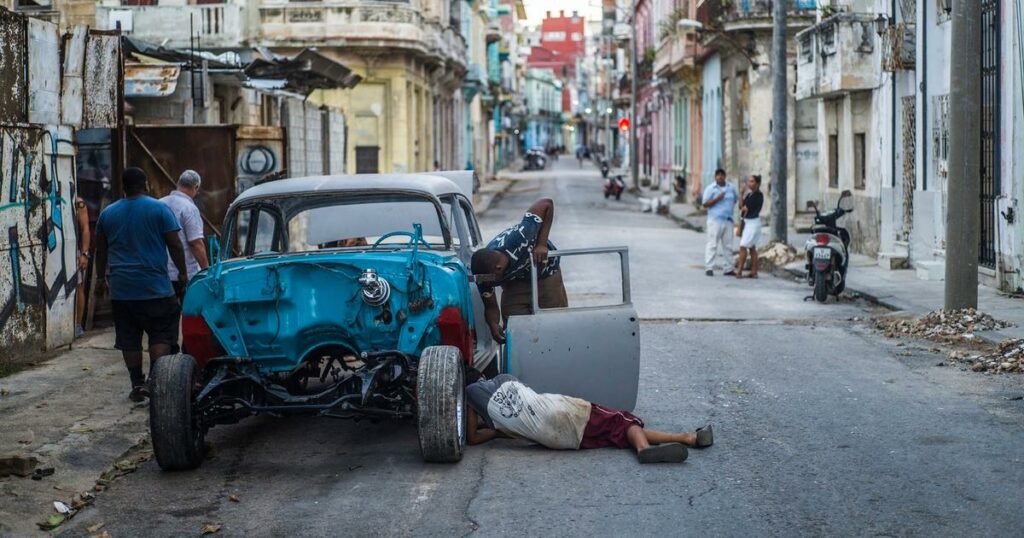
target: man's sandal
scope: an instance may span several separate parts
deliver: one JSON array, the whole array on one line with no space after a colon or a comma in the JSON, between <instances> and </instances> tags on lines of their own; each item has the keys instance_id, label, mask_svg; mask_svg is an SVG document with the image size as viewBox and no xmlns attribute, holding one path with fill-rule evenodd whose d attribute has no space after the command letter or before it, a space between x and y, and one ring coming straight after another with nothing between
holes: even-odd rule
<instances>
[{"instance_id":1,"label":"man's sandal","mask_svg":"<svg viewBox=\"0 0 1024 538\"><path fill-rule=\"evenodd\" d=\"M685 461L689 455L687 449L683 444L674 442L650 446L639 451L638 457L641 464L654 463L680 463Z\"/></svg>"},{"instance_id":2,"label":"man's sandal","mask_svg":"<svg viewBox=\"0 0 1024 538\"><path fill-rule=\"evenodd\" d=\"M713 432L712 425L709 424L696 430L696 441L695 448L705 448L711 446L713 443Z\"/></svg>"}]
</instances>

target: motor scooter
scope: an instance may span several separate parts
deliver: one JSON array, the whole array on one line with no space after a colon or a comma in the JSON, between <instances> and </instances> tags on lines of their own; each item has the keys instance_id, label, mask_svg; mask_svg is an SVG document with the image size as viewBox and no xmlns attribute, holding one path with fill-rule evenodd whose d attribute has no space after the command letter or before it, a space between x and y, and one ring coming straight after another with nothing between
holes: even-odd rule
<instances>
[{"instance_id":1,"label":"motor scooter","mask_svg":"<svg viewBox=\"0 0 1024 538\"><path fill-rule=\"evenodd\" d=\"M829 294L838 297L845 288L849 257L850 236L848 231L837 224L838 219L854 210L852 194L849 190L844 190L840 196L835 209L826 213L820 213L817 202L809 201L806 206L815 211L814 223L811 237L805 242L806 264L808 284L813 287L813 295L808 297L824 304Z\"/></svg>"},{"instance_id":2,"label":"motor scooter","mask_svg":"<svg viewBox=\"0 0 1024 538\"><path fill-rule=\"evenodd\" d=\"M608 161L606 158L602 157L600 161L600 169L602 178L607 178L610 169Z\"/></svg>"},{"instance_id":3,"label":"motor scooter","mask_svg":"<svg viewBox=\"0 0 1024 538\"><path fill-rule=\"evenodd\" d=\"M625 187L625 183L621 174L617 174L612 176L606 177L603 188L605 199L609 198L610 196L614 196L616 200L620 200Z\"/></svg>"},{"instance_id":4,"label":"motor scooter","mask_svg":"<svg viewBox=\"0 0 1024 538\"><path fill-rule=\"evenodd\" d=\"M538 170L543 170L546 166L547 158L543 150L537 149L536 148L528 151L524 157L524 164L523 171Z\"/></svg>"}]
</instances>

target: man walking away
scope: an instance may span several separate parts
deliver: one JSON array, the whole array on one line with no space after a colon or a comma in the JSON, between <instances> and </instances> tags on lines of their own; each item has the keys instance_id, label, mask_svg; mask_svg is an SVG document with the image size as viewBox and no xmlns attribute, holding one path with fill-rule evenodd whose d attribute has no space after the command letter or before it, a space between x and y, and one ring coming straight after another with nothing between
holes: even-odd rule
<instances>
[{"instance_id":1,"label":"man walking away","mask_svg":"<svg viewBox=\"0 0 1024 538\"><path fill-rule=\"evenodd\" d=\"M737 278L742 278L745 262L749 251L751 262L750 278L758 278L758 258L757 245L760 241L762 224L759 216L763 205L764 198L763 193L759 190L761 183L761 175L751 175L747 182L748 192L744 195L741 207L741 215L743 222L739 256L736 269Z\"/></svg>"},{"instance_id":2,"label":"man walking away","mask_svg":"<svg viewBox=\"0 0 1024 538\"><path fill-rule=\"evenodd\" d=\"M693 432L667 433L646 429L643 421L629 412L607 408L578 398L557 394L539 394L511 375L501 374L490 380L476 380L465 388L468 427L467 442L473 446L500 437L526 439L552 449L585 449L611 447L635 449L640 463L683 462L688 458L687 447L704 448L713 445L713 431L709 424Z\"/></svg>"},{"instance_id":3,"label":"man walking away","mask_svg":"<svg viewBox=\"0 0 1024 538\"><path fill-rule=\"evenodd\" d=\"M472 272L477 275L494 275L495 282L479 285L485 308L485 316L495 342L504 343L504 326L509 316L530 314L532 310L531 273L531 256L538 268L538 299L540 308L559 308L568 306L567 297L559 267L559 258L548 258L548 251L557 249L548 239L554 215L554 202L546 198L537 201L529 208L520 222L502 231L483 248L474 253L471 262ZM493 290L495 286L502 286L502 294L500 310Z\"/></svg>"},{"instance_id":4,"label":"man walking away","mask_svg":"<svg viewBox=\"0 0 1024 538\"><path fill-rule=\"evenodd\" d=\"M168 252L178 272L179 282L183 285L187 278L184 250L178 234L180 227L170 209L147 194L147 177L140 168L130 167L121 176L125 196L103 210L96 224L97 266L98 275L105 276L109 257L109 286L115 330L115 347L121 350L130 378L132 388L129 398L137 403L148 396L142 369L142 333L148 336L150 367L159 357L169 354L177 342L180 313L180 307L167 272Z\"/></svg>"},{"instance_id":5,"label":"man walking away","mask_svg":"<svg viewBox=\"0 0 1024 538\"><path fill-rule=\"evenodd\" d=\"M199 191L202 179L198 173L192 170L185 170L180 176L177 182L177 189L159 200L171 210L180 228L177 234L181 243L188 246L184 252L187 274L187 281L192 279L200 270L208 267L209 263L204 240L203 223L199 210L194 201ZM179 282L179 273L173 261L169 260L167 266L167 273L175 288L175 292L180 302L183 298L185 289Z\"/></svg>"},{"instance_id":6,"label":"man walking away","mask_svg":"<svg viewBox=\"0 0 1024 538\"><path fill-rule=\"evenodd\" d=\"M726 269L725 276L735 275L731 261L733 228L732 223L733 211L738 199L736 188L726 182L724 169L716 169L715 174L715 181L704 190L702 201L704 207L708 209L706 226L707 238L705 258L706 276L713 276L717 255L721 254L725 261L723 265Z\"/></svg>"}]
</instances>

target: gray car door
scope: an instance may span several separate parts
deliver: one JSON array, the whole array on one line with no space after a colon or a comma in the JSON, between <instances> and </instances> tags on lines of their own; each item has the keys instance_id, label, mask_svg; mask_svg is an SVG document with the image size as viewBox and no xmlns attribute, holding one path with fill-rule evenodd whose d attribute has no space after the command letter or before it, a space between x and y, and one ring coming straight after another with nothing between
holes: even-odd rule
<instances>
[{"instance_id":1,"label":"gray car door","mask_svg":"<svg viewBox=\"0 0 1024 538\"><path fill-rule=\"evenodd\" d=\"M578 397L613 408L632 411L635 407L638 389L640 349L638 317L630 299L628 260L628 249L624 247L599 248L550 251L549 256L580 256L614 253L619 254L621 269L622 303L605 306L584 306L541 310L538 306L536 272L531 273L533 313L529 315L510 316L506 328L506 341L502 371L515 376L538 392L559 393Z\"/></svg>"}]
</instances>

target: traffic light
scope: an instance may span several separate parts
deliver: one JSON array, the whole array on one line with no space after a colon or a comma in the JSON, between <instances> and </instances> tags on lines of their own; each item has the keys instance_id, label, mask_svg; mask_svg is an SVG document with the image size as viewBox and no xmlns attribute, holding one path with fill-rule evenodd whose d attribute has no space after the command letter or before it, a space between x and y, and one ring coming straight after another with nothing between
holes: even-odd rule
<instances>
[{"instance_id":1,"label":"traffic light","mask_svg":"<svg viewBox=\"0 0 1024 538\"><path fill-rule=\"evenodd\" d=\"M618 121L618 127L620 131L624 132L628 132L630 129L630 122L628 118L624 117Z\"/></svg>"}]
</instances>

